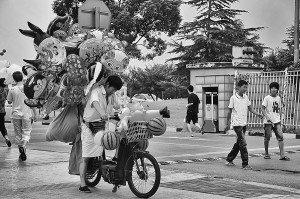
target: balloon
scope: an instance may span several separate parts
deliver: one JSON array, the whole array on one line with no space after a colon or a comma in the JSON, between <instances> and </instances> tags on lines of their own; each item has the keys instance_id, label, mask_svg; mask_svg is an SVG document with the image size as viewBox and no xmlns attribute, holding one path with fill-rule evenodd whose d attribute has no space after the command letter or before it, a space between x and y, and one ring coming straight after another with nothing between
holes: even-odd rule
<instances>
[{"instance_id":1,"label":"balloon","mask_svg":"<svg viewBox=\"0 0 300 199\"><path fill-rule=\"evenodd\" d=\"M47 82L46 77L40 73L36 73L27 79L27 80L24 85L24 92L27 98L32 99L36 99L42 96L42 94L44 94L46 90Z\"/></svg>"},{"instance_id":2,"label":"balloon","mask_svg":"<svg viewBox=\"0 0 300 199\"><path fill-rule=\"evenodd\" d=\"M53 19L48 26L47 31L48 34L52 36L53 36L55 31L60 30L65 32L66 33L70 26L72 19L72 17L67 15L65 16L58 16Z\"/></svg>"},{"instance_id":3,"label":"balloon","mask_svg":"<svg viewBox=\"0 0 300 199\"><path fill-rule=\"evenodd\" d=\"M102 146L102 140L104 132L105 131L98 131L95 136L94 139L94 143L99 146Z\"/></svg>"},{"instance_id":4,"label":"balloon","mask_svg":"<svg viewBox=\"0 0 300 199\"><path fill-rule=\"evenodd\" d=\"M79 85L83 86L87 84L87 80L86 76L87 74L87 70L81 63L81 61L78 55L70 54L66 59L63 65L64 70L66 70L68 77L69 75L70 85L76 86L74 85Z\"/></svg>"},{"instance_id":5,"label":"balloon","mask_svg":"<svg viewBox=\"0 0 300 199\"><path fill-rule=\"evenodd\" d=\"M65 59L66 57L66 51L65 47L62 43L62 42L57 39L53 37L51 37L42 41L38 47L36 49L38 53L38 55L41 60L42 64L44 64L49 67L47 68L58 73L61 72L59 65L61 65Z\"/></svg>"},{"instance_id":6,"label":"balloon","mask_svg":"<svg viewBox=\"0 0 300 199\"><path fill-rule=\"evenodd\" d=\"M100 40L104 39L105 35L106 37L108 33L106 30L102 31L97 29L94 29L87 32L87 39L93 38L102 39Z\"/></svg>"},{"instance_id":7,"label":"balloon","mask_svg":"<svg viewBox=\"0 0 300 199\"><path fill-rule=\"evenodd\" d=\"M90 38L92 39L89 39L80 44L79 49L79 55L82 62L87 66L88 66L95 63L96 62L100 62L101 58L103 54L107 49L107 48L101 39L94 38Z\"/></svg>"},{"instance_id":8,"label":"balloon","mask_svg":"<svg viewBox=\"0 0 300 199\"><path fill-rule=\"evenodd\" d=\"M104 37L104 41L103 41L106 45L110 46L110 48L118 50L124 51L126 46L127 46L127 42L123 41L122 42L116 38L114 36L112 33L108 33L108 34L109 35Z\"/></svg>"},{"instance_id":9,"label":"balloon","mask_svg":"<svg viewBox=\"0 0 300 199\"><path fill-rule=\"evenodd\" d=\"M8 85L9 84L13 84L15 82L12 76L14 72L18 71L22 72L22 67L16 64L13 64L9 65L4 65L7 66L1 69L0 70L0 78L5 78L4 84ZM8 61L7 63L9 64Z\"/></svg>"},{"instance_id":10,"label":"balloon","mask_svg":"<svg viewBox=\"0 0 300 199\"><path fill-rule=\"evenodd\" d=\"M101 63L107 68L111 70L116 73L122 73L127 67L129 63L129 58L123 51L117 50L110 50L104 54L101 60Z\"/></svg>"},{"instance_id":11,"label":"balloon","mask_svg":"<svg viewBox=\"0 0 300 199\"><path fill-rule=\"evenodd\" d=\"M64 31L60 30L56 30L53 34L53 37L58 39L62 41L65 41L67 37L67 33Z\"/></svg>"},{"instance_id":12,"label":"balloon","mask_svg":"<svg viewBox=\"0 0 300 199\"><path fill-rule=\"evenodd\" d=\"M50 35L42 31L40 28L29 22L28 21L28 25L31 30L25 30L19 29L19 30L23 35L34 38L34 44L35 48L40 45L41 42L45 39L50 37Z\"/></svg>"}]
</instances>

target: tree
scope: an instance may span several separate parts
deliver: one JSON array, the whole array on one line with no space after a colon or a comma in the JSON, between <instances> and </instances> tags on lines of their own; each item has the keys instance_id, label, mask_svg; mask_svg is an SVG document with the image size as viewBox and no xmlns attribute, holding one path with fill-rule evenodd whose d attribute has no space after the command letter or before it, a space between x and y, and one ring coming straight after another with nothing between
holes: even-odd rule
<instances>
[{"instance_id":1,"label":"tree","mask_svg":"<svg viewBox=\"0 0 300 199\"><path fill-rule=\"evenodd\" d=\"M112 13L111 31L113 31L117 39L126 41L128 44L125 51L134 58L143 59L152 59L156 56L162 55L165 51L167 47L166 42L159 37L164 33L170 36L174 35L177 31L181 22L181 18L179 6L181 5L181 0L104 0L104 1ZM71 15L76 21L78 17L77 13L80 3L85 2L85 0L54 0L52 6L53 12L60 16L67 14ZM143 46L151 52L143 56L139 47L139 46Z\"/></svg>"},{"instance_id":2,"label":"tree","mask_svg":"<svg viewBox=\"0 0 300 199\"><path fill-rule=\"evenodd\" d=\"M138 68L134 68L130 69L128 74L122 76L127 83L130 98L135 94L140 93L154 94L157 96L161 96L164 91L164 98L176 98L181 97L186 95L186 87L188 83L187 77L179 73L174 66L165 64L156 64L152 66L148 66L144 69Z\"/></svg>"},{"instance_id":3,"label":"tree","mask_svg":"<svg viewBox=\"0 0 300 199\"><path fill-rule=\"evenodd\" d=\"M170 52L178 54L180 55L170 60L178 60L185 65L189 63L200 62L229 62L232 58L231 51L232 53L232 46L252 46L258 52L256 55L256 60L262 59L263 49L263 45L258 42L259 36L255 32L263 28L262 27L252 28L244 28L243 22L235 18L237 15L246 11L242 10L230 9L231 4L238 0L190 0L186 3L197 8L199 13L192 22L186 22L179 30L179 37L178 41L173 41L171 45L174 49ZM183 44L182 40L188 40L192 41L192 44L188 45Z\"/></svg>"},{"instance_id":4,"label":"tree","mask_svg":"<svg viewBox=\"0 0 300 199\"><path fill-rule=\"evenodd\" d=\"M287 38L282 41L282 43L286 44L286 48L279 48L273 49L271 53L263 58L265 64L269 70L283 70L286 68L295 69L299 69L300 67L300 62L294 64L294 26L293 26L286 28L286 32Z\"/></svg>"}]
</instances>

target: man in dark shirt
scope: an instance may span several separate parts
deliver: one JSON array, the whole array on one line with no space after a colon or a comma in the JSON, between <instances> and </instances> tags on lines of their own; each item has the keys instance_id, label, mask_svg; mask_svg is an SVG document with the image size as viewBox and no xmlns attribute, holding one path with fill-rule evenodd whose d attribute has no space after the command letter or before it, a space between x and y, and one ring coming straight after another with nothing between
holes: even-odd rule
<instances>
[{"instance_id":1,"label":"man in dark shirt","mask_svg":"<svg viewBox=\"0 0 300 199\"><path fill-rule=\"evenodd\" d=\"M187 125L188 130L191 134L191 137L193 137L193 133L190 124L190 122L193 121L193 124L199 128L201 132L201 128L198 122L198 117L199 107L200 101L197 95L193 93L194 88L193 87L192 85L189 85L187 88L189 94L188 97L188 104L186 105L187 111L187 113L185 121Z\"/></svg>"}]
</instances>

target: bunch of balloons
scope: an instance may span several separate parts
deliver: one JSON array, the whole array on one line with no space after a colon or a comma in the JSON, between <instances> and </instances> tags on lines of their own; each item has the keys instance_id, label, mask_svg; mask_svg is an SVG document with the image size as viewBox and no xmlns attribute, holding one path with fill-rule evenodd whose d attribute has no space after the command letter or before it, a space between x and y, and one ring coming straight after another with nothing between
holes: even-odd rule
<instances>
[{"instance_id":1,"label":"bunch of balloons","mask_svg":"<svg viewBox=\"0 0 300 199\"><path fill-rule=\"evenodd\" d=\"M126 42L118 40L114 35L106 30L92 30L84 32L80 27L78 23L74 23L73 19L68 15L63 17L59 16L51 21L46 32L42 31L39 27L29 22L28 23L30 30L18 30L24 35L34 38L34 47L37 53L37 57L33 60L23 59L26 63L30 64L33 68L34 73L31 72L24 86L25 95L29 98L24 102L29 106L42 108L41 114L42 118L46 117L50 112L60 107L63 103L73 105L81 102L89 92L92 86L96 83L100 84L105 82L108 76L121 73L126 69L129 63L129 58L125 52Z\"/></svg>"}]
</instances>

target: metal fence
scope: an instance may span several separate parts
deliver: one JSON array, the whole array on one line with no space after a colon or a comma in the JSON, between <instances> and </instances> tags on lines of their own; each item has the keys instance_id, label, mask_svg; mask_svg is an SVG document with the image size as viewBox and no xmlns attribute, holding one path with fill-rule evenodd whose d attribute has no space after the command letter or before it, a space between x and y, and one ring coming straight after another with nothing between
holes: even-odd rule
<instances>
[{"instance_id":1,"label":"metal fence","mask_svg":"<svg viewBox=\"0 0 300 199\"><path fill-rule=\"evenodd\" d=\"M283 103L283 108L282 123L286 127L291 128L300 129L300 76L300 70L294 71L290 71L286 70L284 71L280 71L264 72L254 73L240 74L236 73L235 78L236 81L243 79L249 82L248 90L247 94L251 102L254 109L261 112L261 107L264 97L269 94L269 84L272 82L278 82L280 86L279 93ZM249 126L254 127L262 127L263 121L249 112L248 118L248 122Z\"/></svg>"}]
</instances>

